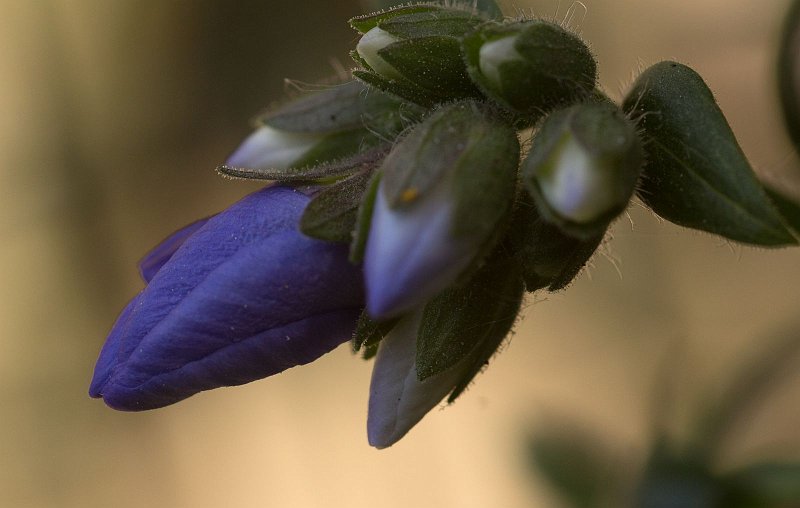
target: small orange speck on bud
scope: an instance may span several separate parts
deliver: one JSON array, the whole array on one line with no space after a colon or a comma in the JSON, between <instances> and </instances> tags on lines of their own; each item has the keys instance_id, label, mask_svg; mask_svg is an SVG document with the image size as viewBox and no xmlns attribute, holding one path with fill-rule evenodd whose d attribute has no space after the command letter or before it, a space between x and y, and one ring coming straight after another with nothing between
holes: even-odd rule
<instances>
[{"instance_id":1,"label":"small orange speck on bud","mask_svg":"<svg viewBox=\"0 0 800 508\"><path fill-rule=\"evenodd\" d=\"M419 194L419 190L416 188L408 188L403 191L400 199L404 202L410 202L416 199Z\"/></svg>"}]
</instances>

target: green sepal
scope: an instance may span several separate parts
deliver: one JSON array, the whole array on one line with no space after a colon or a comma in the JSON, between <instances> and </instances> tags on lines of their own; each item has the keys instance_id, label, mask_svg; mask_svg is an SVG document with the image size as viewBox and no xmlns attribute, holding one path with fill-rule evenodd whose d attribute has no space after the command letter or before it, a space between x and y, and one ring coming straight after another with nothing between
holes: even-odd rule
<instances>
[{"instance_id":1,"label":"green sepal","mask_svg":"<svg viewBox=\"0 0 800 508\"><path fill-rule=\"evenodd\" d=\"M421 13L433 13L442 11L443 7L434 5L422 4L416 4L414 5L402 5L390 8L380 12L363 15L355 17L349 20L350 26L360 33L364 34L381 23L396 17L410 14Z\"/></svg>"},{"instance_id":2,"label":"green sepal","mask_svg":"<svg viewBox=\"0 0 800 508\"><path fill-rule=\"evenodd\" d=\"M395 210L413 206L441 185L447 186L447 195L454 199L453 234L461 237L487 238L510 211L516 186L519 155L519 143L514 130L497 119L479 103L468 101L442 106L421 123L415 126L392 150L381 167L384 176L383 191L389 206Z\"/></svg>"},{"instance_id":3,"label":"green sepal","mask_svg":"<svg viewBox=\"0 0 800 508\"><path fill-rule=\"evenodd\" d=\"M493 19L501 19L503 15L502 11L495 0L477 0L469 3L471 8L474 4L474 7L477 11L487 17ZM371 3L375 9L388 9L395 8L399 6L411 7L408 0L373 0ZM362 16L361 19L377 15L374 15ZM418 4L416 7L420 7Z\"/></svg>"},{"instance_id":4,"label":"green sepal","mask_svg":"<svg viewBox=\"0 0 800 508\"><path fill-rule=\"evenodd\" d=\"M388 152L390 144L381 144L348 156L322 163L303 166L294 166L284 169L262 168L241 168L222 165L217 167L217 172L225 177L298 183L327 181L334 180L356 173L367 165L373 164L383 159Z\"/></svg>"},{"instance_id":5,"label":"green sepal","mask_svg":"<svg viewBox=\"0 0 800 508\"><path fill-rule=\"evenodd\" d=\"M462 44L467 70L472 80L486 96L516 116L519 125L532 125L546 112L560 106L579 101L590 95L596 84L597 66L591 51L581 39L557 24L542 20L530 20L524 22L501 24L486 24L463 38ZM499 83L484 75L480 66L480 51L482 46L508 37L517 37L512 45L516 55L509 55L509 59L497 67Z\"/></svg>"},{"instance_id":6,"label":"green sepal","mask_svg":"<svg viewBox=\"0 0 800 508\"><path fill-rule=\"evenodd\" d=\"M385 135L396 134L401 130L400 110L404 105L397 99L369 88L359 81L351 81L305 95L257 118L256 123L260 125L266 125L285 132L332 133L351 131L367 127L371 130Z\"/></svg>"},{"instance_id":7,"label":"green sepal","mask_svg":"<svg viewBox=\"0 0 800 508\"><path fill-rule=\"evenodd\" d=\"M794 231L795 235L800 235L800 203L790 198L778 191L769 187L765 187L765 189L772 202L783 217L786 223Z\"/></svg>"},{"instance_id":8,"label":"green sepal","mask_svg":"<svg viewBox=\"0 0 800 508\"><path fill-rule=\"evenodd\" d=\"M436 98L432 97L427 91L405 80L396 79L390 80L371 70L365 66L365 68L353 70L352 73L355 78L379 90L384 93L389 94L399 99L407 101L423 107L432 107L436 102Z\"/></svg>"},{"instance_id":9,"label":"green sepal","mask_svg":"<svg viewBox=\"0 0 800 508\"><path fill-rule=\"evenodd\" d=\"M716 234L738 242L766 246L792 245L798 243L784 226L782 219L770 201L738 144L733 133L707 85L695 71L680 63L665 61L650 67L638 79L624 102L624 110L636 120L644 141L647 160L638 194L645 204L662 217L679 225Z\"/></svg>"},{"instance_id":10,"label":"green sepal","mask_svg":"<svg viewBox=\"0 0 800 508\"><path fill-rule=\"evenodd\" d=\"M733 504L725 504L736 508L750 508L796 506L800 503L800 463L765 463L750 466L726 475L724 479L730 486L731 490L736 494L732 500Z\"/></svg>"},{"instance_id":11,"label":"green sepal","mask_svg":"<svg viewBox=\"0 0 800 508\"><path fill-rule=\"evenodd\" d=\"M542 219L529 195L521 192L514 215L509 235L509 239L521 268L527 291L532 292L546 287L551 292L560 290L569 285L581 271L597 249L604 237L604 232L585 240L565 234L557 227Z\"/></svg>"},{"instance_id":12,"label":"green sepal","mask_svg":"<svg viewBox=\"0 0 800 508\"><path fill-rule=\"evenodd\" d=\"M643 148L634 126L613 103L595 99L590 102L581 103L556 111L545 118L533 141L531 148L521 167L521 177L525 188L533 198L542 219L588 245L597 245L612 221L626 209L634 193L643 163ZM542 188L542 180L551 177L556 171L567 169L561 167L563 157L570 144L575 144L592 164L592 172L603 175L608 204L591 220L579 222L556 210L554 205L548 201ZM576 181L567 184L577 185Z\"/></svg>"},{"instance_id":13,"label":"green sepal","mask_svg":"<svg viewBox=\"0 0 800 508\"><path fill-rule=\"evenodd\" d=\"M428 36L404 40L392 44L378 51L378 55L400 73L408 82L421 89L435 102L441 102L472 97L477 98L481 95L468 76L461 54L461 44L459 39L449 36Z\"/></svg>"},{"instance_id":14,"label":"green sepal","mask_svg":"<svg viewBox=\"0 0 800 508\"><path fill-rule=\"evenodd\" d=\"M348 244L352 241L359 207L371 176L371 171L366 169L326 187L320 192L308 203L300 220L299 227L301 231L308 236L326 241Z\"/></svg>"},{"instance_id":15,"label":"green sepal","mask_svg":"<svg viewBox=\"0 0 800 508\"><path fill-rule=\"evenodd\" d=\"M352 235L352 241L350 245L349 258L350 262L354 264L362 263L370 228L374 205L382 175L380 170L376 170L372 174L371 178L364 193L357 212L355 226Z\"/></svg>"},{"instance_id":16,"label":"green sepal","mask_svg":"<svg viewBox=\"0 0 800 508\"><path fill-rule=\"evenodd\" d=\"M503 252L489 260L485 266L478 271L466 285L449 288L435 297L425 306L418 333L416 353L416 366L417 378L421 381L444 371L465 360L473 365L478 360L482 365L486 358L484 348L491 348L490 356L509 333L516 319L524 292L524 285L513 260ZM469 369L469 379L458 384L468 384L475 374Z\"/></svg>"},{"instance_id":17,"label":"green sepal","mask_svg":"<svg viewBox=\"0 0 800 508\"><path fill-rule=\"evenodd\" d=\"M447 10L419 12L394 17L380 22L377 26L381 29L396 37L403 39L413 39L436 36L448 36L454 38L458 38L475 28L479 24L485 21L470 11L447 9Z\"/></svg>"},{"instance_id":18,"label":"green sepal","mask_svg":"<svg viewBox=\"0 0 800 508\"><path fill-rule=\"evenodd\" d=\"M366 311L363 310L357 321L355 330L352 341L352 347L354 352L359 352L362 348L369 349L376 348L380 342L395 326L399 319L393 319L385 321L376 321L370 318Z\"/></svg>"}]
</instances>

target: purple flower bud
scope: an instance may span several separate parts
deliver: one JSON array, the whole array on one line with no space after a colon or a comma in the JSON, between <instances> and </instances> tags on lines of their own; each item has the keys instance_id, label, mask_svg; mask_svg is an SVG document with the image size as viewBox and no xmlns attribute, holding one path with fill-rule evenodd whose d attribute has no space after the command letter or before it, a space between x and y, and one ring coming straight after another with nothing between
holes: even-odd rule
<instances>
[{"instance_id":1,"label":"purple flower bud","mask_svg":"<svg viewBox=\"0 0 800 508\"><path fill-rule=\"evenodd\" d=\"M428 300L455 280L473 261L479 242L470 237L457 237L451 234L454 206L443 185L415 206L400 210L393 210L389 207L381 185L378 189L364 261L364 271L367 288L367 309L373 317L382 319L396 316Z\"/></svg>"},{"instance_id":2,"label":"purple flower bud","mask_svg":"<svg viewBox=\"0 0 800 508\"><path fill-rule=\"evenodd\" d=\"M386 448L397 442L452 390L463 377L470 366L469 362L463 361L447 370L419 381L416 368L416 347L418 331L423 314L422 309L402 319L380 343L371 379L367 429L369 444L377 448Z\"/></svg>"},{"instance_id":3,"label":"purple flower bud","mask_svg":"<svg viewBox=\"0 0 800 508\"><path fill-rule=\"evenodd\" d=\"M152 277L147 287L128 304L114 325L101 352L90 389L90 396L103 398L110 407L123 410L145 410L169 405L203 390L246 383L314 360L350 337L364 300L360 270L347 261L347 247L310 239L297 231L297 223L309 198L302 193L283 187L268 187L245 198L202 224L197 223L169 237L166 246L155 249L144 261L146 277Z\"/></svg>"},{"instance_id":4,"label":"purple flower bud","mask_svg":"<svg viewBox=\"0 0 800 508\"><path fill-rule=\"evenodd\" d=\"M139 271L142 278L148 284L155 275L172 256L175 252L192 234L203 226L210 219L206 218L194 222L173 233L145 255L139 262Z\"/></svg>"},{"instance_id":5,"label":"purple flower bud","mask_svg":"<svg viewBox=\"0 0 800 508\"><path fill-rule=\"evenodd\" d=\"M476 103L467 101L441 107L412 129L392 150L381 165L381 180L376 195L364 257L364 270L367 289L367 309L372 318L381 319L396 317L420 305L451 285L476 262L502 229L511 207L516 186L519 146L516 133Z\"/></svg>"}]
</instances>

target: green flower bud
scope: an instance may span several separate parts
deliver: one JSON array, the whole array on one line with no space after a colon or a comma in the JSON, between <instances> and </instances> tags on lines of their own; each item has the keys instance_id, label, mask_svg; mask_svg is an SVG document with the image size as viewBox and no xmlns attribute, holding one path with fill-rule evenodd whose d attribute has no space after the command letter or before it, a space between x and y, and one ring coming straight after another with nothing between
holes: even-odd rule
<instances>
[{"instance_id":1,"label":"green flower bud","mask_svg":"<svg viewBox=\"0 0 800 508\"><path fill-rule=\"evenodd\" d=\"M361 161L344 164L338 162L358 157L373 148L389 144L410 122L422 116L422 110L414 105L402 102L377 90L371 90L361 82L353 81L312 93L306 94L274 110L268 112L256 120L258 127L227 160L226 165L219 168L222 173L231 176L287 181L294 180L314 180L351 174Z\"/></svg>"},{"instance_id":2,"label":"green flower bud","mask_svg":"<svg viewBox=\"0 0 800 508\"><path fill-rule=\"evenodd\" d=\"M545 220L554 224L570 235L584 239L593 238L602 233L611 221L625 209L634 191L642 165L643 155L641 144L632 123L612 104L594 102L576 105L559 111L546 118L522 167L523 182L535 201L539 212Z\"/></svg>"},{"instance_id":3,"label":"green flower bud","mask_svg":"<svg viewBox=\"0 0 800 508\"><path fill-rule=\"evenodd\" d=\"M532 124L543 113L557 106L581 100L594 89L596 80L596 63L588 48L580 38L556 24L541 20L532 20L519 23L485 25L464 38L463 45L468 71L472 79L486 95L506 109L525 117L524 123Z\"/></svg>"},{"instance_id":4,"label":"green flower bud","mask_svg":"<svg viewBox=\"0 0 800 508\"><path fill-rule=\"evenodd\" d=\"M430 5L401 6L384 12L351 19L351 24L362 36L352 57L365 68L353 72L355 77L380 89L410 101L427 106L456 99L479 97L480 93L469 78L462 58L460 38L486 20L476 11Z\"/></svg>"}]
</instances>

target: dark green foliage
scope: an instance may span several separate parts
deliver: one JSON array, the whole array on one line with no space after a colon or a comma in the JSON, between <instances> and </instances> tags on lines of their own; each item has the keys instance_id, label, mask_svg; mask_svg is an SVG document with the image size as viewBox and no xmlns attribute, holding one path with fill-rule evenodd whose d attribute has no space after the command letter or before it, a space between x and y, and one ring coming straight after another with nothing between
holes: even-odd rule
<instances>
[{"instance_id":1,"label":"dark green foliage","mask_svg":"<svg viewBox=\"0 0 800 508\"><path fill-rule=\"evenodd\" d=\"M531 464L569 505L576 508L587 508L600 507L610 492L618 488L618 479L612 470L612 466L601 452L597 439L575 428L564 429L563 425L558 428L549 428L541 429L530 439L529 456Z\"/></svg>"},{"instance_id":2,"label":"dark green foliage","mask_svg":"<svg viewBox=\"0 0 800 508\"><path fill-rule=\"evenodd\" d=\"M642 200L659 215L677 224L717 234L738 242L767 246L791 245L797 243L784 226L782 219L766 195L708 87L697 73L685 65L668 61L654 65L641 75L625 100L624 109L638 124L644 138L647 158L639 194Z\"/></svg>"},{"instance_id":3,"label":"dark green foliage","mask_svg":"<svg viewBox=\"0 0 800 508\"><path fill-rule=\"evenodd\" d=\"M380 171L376 170L372 174L371 178L362 197L357 213L352 239L349 258L352 263L357 264L362 262L369 232L374 205L375 200L382 175Z\"/></svg>"},{"instance_id":4,"label":"dark green foliage","mask_svg":"<svg viewBox=\"0 0 800 508\"><path fill-rule=\"evenodd\" d=\"M464 38L463 49L469 74L485 95L506 109L522 117L518 122L530 125L534 123L546 112L556 107L581 100L593 91L597 77L596 62L588 47L580 38L556 24L542 20L531 20L513 24L487 24ZM498 79L483 74L480 62L480 50L486 44L501 40L514 36L513 51L504 62L497 66Z\"/></svg>"},{"instance_id":5,"label":"dark green foliage","mask_svg":"<svg viewBox=\"0 0 800 508\"><path fill-rule=\"evenodd\" d=\"M388 334L398 321L398 319L377 322L371 319L367 312L363 311L359 317L352 341L353 352L357 352L363 348L367 350L376 349L381 340Z\"/></svg>"},{"instance_id":6,"label":"dark green foliage","mask_svg":"<svg viewBox=\"0 0 800 508\"><path fill-rule=\"evenodd\" d=\"M796 151L800 154L800 70L798 66L800 62L800 1L794 0L785 19L777 66L779 92L782 105L783 116L785 124Z\"/></svg>"},{"instance_id":7,"label":"dark green foliage","mask_svg":"<svg viewBox=\"0 0 800 508\"><path fill-rule=\"evenodd\" d=\"M304 234L321 240L348 244L352 241L359 207L371 176L371 171L367 169L353 175L332 185L326 187L317 195L307 205L301 218L299 227Z\"/></svg>"},{"instance_id":8,"label":"dark green foliage","mask_svg":"<svg viewBox=\"0 0 800 508\"><path fill-rule=\"evenodd\" d=\"M603 233L587 240L583 240L565 234L557 227L542 219L528 194L523 194L519 198L510 230L509 237L522 271L527 290L531 292L544 288L555 291L565 288L581 271L603 240Z\"/></svg>"},{"instance_id":9,"label":"dark green foliage","mask_svg":"<svg viewBox=\"0 0 800 508\"><path fill-rule=\"evenodd\" d=\"M478 361L483 365L485 353L481 348L494 346L489 357L510 331L518 313L524 291L524 287L519 272L511 259L503 253L494 255L470 280L466 285L449 288L437 296L425 306L417 340L416 365L418 379L423 380L449 369L469 356L472 362Z\"/></svg>"},{"instance_id":10,"label":"dark green foliage","mask_svg":"<svg viewBox=\"0 0 800 508\"><path fill-rule=\"evenodd\" d=\"M772 188L766 187L765 189L768 195L779 212L780 212L786 223L794 232L796 236L800 234L800 203L793 199L789 198L784 194Z\"/></svg>"}]
</instances>

